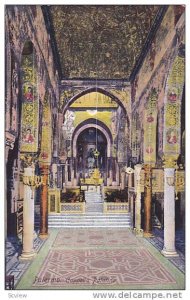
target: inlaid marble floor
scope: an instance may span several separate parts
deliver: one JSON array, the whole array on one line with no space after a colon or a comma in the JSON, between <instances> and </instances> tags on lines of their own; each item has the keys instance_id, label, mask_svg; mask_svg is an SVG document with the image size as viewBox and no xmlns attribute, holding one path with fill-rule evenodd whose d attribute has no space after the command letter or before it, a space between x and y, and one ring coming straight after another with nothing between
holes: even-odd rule
<instances>
[{"instance_id":1,"label":"inlaid marble floor","mask_svg":"<svg viewBox=\"0 0 190 300\"><path fill-rule=\"evenodd\" d=\"M103 228L76 229L57 229L52 230L49 238L40 251L37 257L29 267L25 274L17 286L18 289L121 289L184 289L184 275L165 258L144 238L138 238L128 229L111 228L107 229Z\"/></svg>"}]
</instances>

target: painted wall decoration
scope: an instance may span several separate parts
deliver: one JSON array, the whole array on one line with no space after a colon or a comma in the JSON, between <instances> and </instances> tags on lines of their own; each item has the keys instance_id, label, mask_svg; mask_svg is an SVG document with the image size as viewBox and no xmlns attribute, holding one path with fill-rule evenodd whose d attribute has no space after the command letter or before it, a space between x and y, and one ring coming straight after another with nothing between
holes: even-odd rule
<instances>
[{"instance_id":1,"label":"painted wall decoration","mask_svg":"<svg viewBox=\"0 0 190 300\"><path fill-rule=\"evenodd\" d=\"M162 86L162 79L167 73L167 66L169 59L166 50L171 43L173 38L176 33L174 25L174 5L169 6L156 34L154 39L152 45L149 50L137 77L137 81L135 82L136 96L137 100L145 88L146 91L146 86L148 81L152 80L152 76L156 77L156 74L153 72L157 72L159 77L156 84ZM171 54L171 48L168 53Z\"/></svg>"},{"instance_id":2,"label":"painted wall decoration","mask_svg":"<svg viewBox=\"0 0 190 300\"><path fill-rule=\"evenodd\" d=\"M91 119L91 118L96 119L102 122L109 128L110 128L111 122L112 111L106 110L97 111L95 110L89 109L86 111L82 110L78 111L75 111L75 115L74 126L76 126L80 124L82 122L86 120Z\"/></svg>"},{"instance_id":3,"label":"painted wall decoration","mask_svg":"<svg viewBox=\"0 0 190 300\"><path fill-rule=\"evenodd\" d=\"M129 87L125 88L120 88L110 89L110 93L111 93L115 96L121 101L124 106L129 106L130 102L130 98L131 98L130 94L131 92L131 88Z\"/></svg>"},{"instance_id":4,"label":"painted wall decoration","mask_svg":"<svg viewBox=\"0 0 190 300\"><path fill-rule=\"evenodd\" d=\"M39 103L37 91L37 81L36 60L34 50L31 54L27 54L22 56L22 63L21 61L22 69L22 109L22 116L21 131L20 152L38 152L38 139L39 117Z\"/></svg>"},{"instance_id":5,"label":"painted wall decoration","mask_svg":"<svg viewBox=\"0 0 190 300\"><path fill-rule=\"evenodd\" d=\"M113 108L117 108L118 106L118 104L112 99L106 95L102 93L96 92L92 92L83 96L82 96L75 101L70 107L73 108L91 107L95 108L98 107Z\"/></svg>"},{"instance_id":6,"label":"painted wall decoration","mask_svg":"<svg viewBox=\"0 0 190 300\"><path fill-rule=\"evenodd\" d=\"M60 95L59 107L60 111L64 106L65 105L67 104L70 99L80 92L80 90L73 87L71 89L64 87L64 89L63 87Z\"/></svg>"},{"instance_id":7,"label":"painted wall decoration","mask_svg":"<svg viewBox=\"0 0 190 300\"><path fill-rule=\"evenodd\" d=\"M43 102L42 121L42 130L41 147L41 151L39 159L40 162L46 163L50 163L51 161L52 143L52 130L51 115L50 104L49 104L47 96L46 96Z\"/></svg>"},{"instance_id":8,"label":"painted wall decoration","mask_svg":"<svg viewBox=\"0 0 190 300\"><path fill-rule=\"evenodd\" d=\"M75 118L75 112L71 110L67 110L66 114L65 115L65 120L63 124L62 129L65 133L65 136L67 140L71 140L72 138L72 134L74 130L75 126L74 122Z\"/></svg>"},{"instance_id":9,"label":"painted wall decoration","mask_svg":"<svg viewBox=\"0 0 190 300\"><path fill-rule=\"evenodd\" d=\"M155 163L156 161L156 134L157 114L157 99L158 95L156 90L153 88L151 91L146 107L146 109L144 115L144 163Z\"/></svg>"},{"instance_id":10,"label":"painted wall decoration","mask_svg":"<svg viewBox=\"0 0 190 300\"><path fill-rule=\"evenodd\" d=\"M165 127L164 136L164 154L180 154L180 145L181 123L181 107L180 105L184 86L185 74L185 63L184 58L178 55L175 59L172 66L171 71L169 75L166 89L165 104L164 108L165 112L165 116L164 123Z\"/></svg>"},{"instance_id":11,"label":"painted wall decoration","mask_svg":"<svg viewBox=\"0 0 190 300\"><path fill-rule=\"evenodd\" d=\"M155 17L159 9L159 6L153 5L143 5L137 6L129 5L107 6L95 5L86 5L82 6L78 5L72 6L68 5L50 6L50 14L53 26L64 78L97 78L108 79L129 78L131 72L144 44Z\"/></svg>"}]
</instances>

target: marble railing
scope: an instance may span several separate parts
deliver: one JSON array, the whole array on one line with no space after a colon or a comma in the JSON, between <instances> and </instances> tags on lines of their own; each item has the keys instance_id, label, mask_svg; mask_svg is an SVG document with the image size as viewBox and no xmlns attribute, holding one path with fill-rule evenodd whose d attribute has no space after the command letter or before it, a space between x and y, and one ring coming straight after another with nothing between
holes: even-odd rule
<instances>
[{"instance_id":1,"label":"marble railing","mask_svg":"<svg viewBox=\"0 0 190 300\"><path fill-rule=\"evenodd\" d=\"M60 213L77 214L84 213L85 211L85 203L83 202L79 202L75 203L60 203Z\"/></svg>"},{"instance_id":2,"label":"marble railing","mask_svg":"<svg viewBox=\"0 0 190 300\"><path fill-rule=\"evenodd\" d=\"M127 203L117 202L119 203L111 202L104 202L104 213L128 213L129 211L129 204Z\"/></svg>"}]
</instances>

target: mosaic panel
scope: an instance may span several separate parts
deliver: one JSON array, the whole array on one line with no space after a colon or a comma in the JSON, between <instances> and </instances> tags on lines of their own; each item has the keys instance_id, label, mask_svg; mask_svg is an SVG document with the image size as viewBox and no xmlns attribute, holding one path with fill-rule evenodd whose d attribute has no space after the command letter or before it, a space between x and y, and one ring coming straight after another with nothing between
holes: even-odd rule
<instances>
[{"instance_id":1,"label":"mosaic panel","mask_svg":"<svg viewBox=\"0 0 190 300\"><path fill-rule=\"evenodd\" d=\"M152 89L152 90L150 94L145 113L144 128L144 162L153 163L156 161L156 133L157 115L157 108L156 110L157 103L156 105L157 97L157 93L155 89Z\"/></svg>"},{"instance_id":2,"label":"mosaic panel","mask_svg":"<svg viewBox=\"0 0 190 300\"><path fill-rule=\"evenodd\" d=\"M88 230L84 229L71 229L65 228L64 230L60 230L53 245L53 247L80 247L97 247L95 246L101 247L105 246L110 247L121 247L121 245L125 246L129 246L140 245L139 242L133 234L129 231L125 229L118 229L116 230L106 229L88 228Z\"/></svg>"},{"instance_id":3,"label":"mosaic panel","mask_svg":"<svg viewBox=\"0 0 190 300\"><path fill-rule=\"evenodd\" d=\"M36 67L36 63L35 52L31 53L33 54L23 55L22 60L22 113L21 136L21 152L38 152L38 133L39 105L38 96L36 88L37 80Z\"/></svg>"},{"instance_id":4,"label":"mosaic panel","mask_svg":"<svg viewBox=\"0 0 190 300\"><path fill-rule=\"evenodd\" d=\"M50 106L47 98L45 98L43 104L43 109L42 128L42 133L41 148L41 152L39 160L47 163L51 161L51 147L52 149L51 140L51 133L52 129L51 124L51 115Z\"/></svg>"},{"instance_id":5,"label":"mosaic panel","mask_svg":"<svg viewBox=\"0 0 190 300\"><path fill-rule=\"evenodd\" d=\"M175 154L180 153L180 130L181 126L180 121L181 110L180 105L182 95L184 86L185 74L185 62L183 57L177 56L174 61L172 67L168 80L167 85L167 94L165 100L165 127L166 128L164 136L164 153L170 153Z\"/></svg>"},{"instance_id":6,"label":"mosaic panel","mask_svg":"<svg viewBox=\"0 0 190 300\"><path fill-rule=\"evenodd\" d=\"M97 250L89 249L87 250L50 250L50 251L40 271L35 278L33 286L38 287L60 287L76 285L77 286L96 286L101 285L113 286L118 285L122 286L129 285L131 286L137 284L142 286L155 284L154 285L175 283L175 281L166 269L145 249L105 250Z\"/></svg>"}]
</instances>

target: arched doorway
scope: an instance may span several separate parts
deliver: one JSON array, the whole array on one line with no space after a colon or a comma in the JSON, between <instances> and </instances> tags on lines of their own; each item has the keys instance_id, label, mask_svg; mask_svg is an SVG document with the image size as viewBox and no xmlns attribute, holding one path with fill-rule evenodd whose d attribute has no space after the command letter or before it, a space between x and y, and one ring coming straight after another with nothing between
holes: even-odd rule
<instances>
[{"instance_id":1,"label":"arched doorway","mask_svg":"<svg viewBox=\"0 0 190 300\"><path fill-rule=\"evenodd\" d=\"M94 127L90 127L85 129L79 134L76 144L77 156L77 174L78 172L80 178L85 178L90 177L92 173L94 168L99 168L102 178L106 181L107 158L107 141L105 135L98 129ZM94 154L94 153L96 149L98 150L99 154L97 158Z\"/></svg>"}]
</instances>

